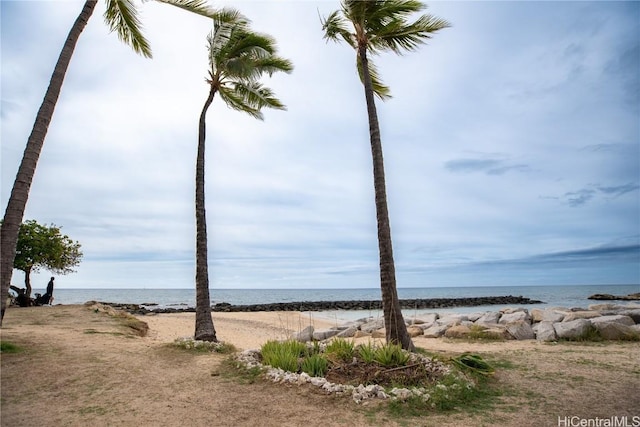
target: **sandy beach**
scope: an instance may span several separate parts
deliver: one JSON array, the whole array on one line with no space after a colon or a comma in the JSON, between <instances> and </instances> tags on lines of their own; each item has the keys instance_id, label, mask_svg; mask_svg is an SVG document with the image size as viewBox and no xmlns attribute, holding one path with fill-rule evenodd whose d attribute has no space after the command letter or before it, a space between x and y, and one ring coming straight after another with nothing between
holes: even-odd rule
<instances>
[{"instance_id":1,"label":"sandy beach","mask_svg":"<svg viewBox=\"0 0 640 427\"><path fill-rule=\"evenodd\" d=\"M8 309L1 331L1 341L17 345L21 352L1 354L1 426L99 426L122 425L157 426L377 426L381 425L442 426L556 426L560 417L627 417L630 423L640 412L640 344L636 342L570 343L547 344L531 341L484 342L464 340L415 338L416 346L447 356L469 351L476 352L497 365L494 385L502 391L491 407L476 411L455 411L451 413L426 413L418 417L402 418L387 411L385 404L371 402L364 406L355 405L349 398L326 395L313 387L276 384L261 380L248 381L229 373L228 356L214 353L189 353L169 345L177 338L193 335L194 313L162 314L139 316L150 328L146 337L138 336L120 320L102 311L82 306L52 306ZM259 312L255 313L215 313L213 317L219 339L234 344L238 349L257 348L269 339L282 339L310 324L319 329L332 326L335 322L296 312Z\"/></svg>"},{"instance_id":2,"label":"sandy beach","mask_svg":"<svg viewBox=\"0 0 640 427\"><path fill-rule=\"evenodd\" d=\"M239 349L247 349L258 348L268 340L280 340L288 338L292 332L298 331L310 325L317 329L328 328L335 325L335 322L319 318L308 313L291 312L265 312L243 313L234 312L226 313L213 313L213 319L219 340L231 343ZM135 316L149 325L148 338L158 342L172 342L177 338L193 336L195 325L195 313L175 313L173 314L159 314L140 316Z\"/></svg>"}]
</instances>

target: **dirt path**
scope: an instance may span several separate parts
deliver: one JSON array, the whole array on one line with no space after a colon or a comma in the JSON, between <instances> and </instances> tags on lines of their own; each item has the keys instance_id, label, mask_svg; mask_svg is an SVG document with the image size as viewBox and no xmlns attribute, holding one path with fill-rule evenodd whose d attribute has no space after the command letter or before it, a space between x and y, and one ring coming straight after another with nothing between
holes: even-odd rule
<instances>
[{"instance_id":1,"label":"dirt path","mask_svg":"<svg viewBox=\"0 0 640 427\"><path fill-rule=\"evenodd\" d=\"M560 415L587 418L621 416L640 416L640 343L577 344L573 343L552 345L529 342L475 342L416 339L416 345L432 351L455 353L473 350L498 363L497 385L504 391L492 407L481 411L446 414L427 414L418 418L399 419L374 406L357 406L348 399L326 396L311 387L285 386L259 381L250 384L224 374L223 363L228 356L213 354L192 354L166 346L175 334L192 334L192 318L149 318L150 332L146 338L138 337L112 317L80 306L56 306L13 309L8 310L1 332L2 341L22 346L24 352L1 354L1 402L0 425L5 426L99 426L122 425L153 426L373 426L385 425L448 426L556 426ZM254 347L254 341L272 339L298 327L299 318L247 315L214 317L220 337L242 348Z\"/></svg>"}]
</instances>

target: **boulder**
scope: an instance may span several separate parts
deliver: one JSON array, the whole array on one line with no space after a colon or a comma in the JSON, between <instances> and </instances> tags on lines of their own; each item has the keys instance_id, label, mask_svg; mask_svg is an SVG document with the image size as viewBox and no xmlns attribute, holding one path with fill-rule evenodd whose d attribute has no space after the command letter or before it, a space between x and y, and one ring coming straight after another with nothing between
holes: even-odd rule
<instances>
[{"instance_id":1,"label":"boulder","mask_svg":"<svg viewBox=\"0 0 640 427\"><path fill-rule=\"evenodd\" d=\"M487 326L482 332L485 337L491 339L499 339L512 340L513 337L507 330L503 325L496 325L491 326Z\"/></svg>"},{"instance_id":2,"label":"boulder","mask_svg":"<svg viewBox=\"0 0 640 427\"><path fill-rule=\"evenodd\" d=\"M564 312L553 310L545 310L543 314L542 321L552 322L552 323L556 322L560 322L564 320L566 313Z\"/></svg>"},{"instance_id":3,"label":"boulder","mask_svg":"<svg viewBox=\"0 0 640 427\"><path fill-rule=\"evenodd\" d=\"M620 323L614 321L612 322L598 322L593 324L599 332L603 339L608 340L625 340L638 339L640 336L640 334L636 331L631 326Z\"/></svg>"},{"instance_id":4,"label":"boulder","mask_svg":"<svg viewBox=\"0 0 640 427\"><path fill-rule=\"evenodd\" d=\"M590 319L601 316L600 312L584 310L586 311L574 311L567 313L562 321L565 322L573 321L577 319Z\"/></svg>"},{"instance_id":5,"label":"boulder","mask_svg":"<svg viewBox=\"0 0 640 427\"><path fill-rule=\"evenodd\" d=\"M617 310L619 309L619 305L612 303L603 303L601 304L591 304L588 306L588 310L601 312L602 311L608 311Z\"/></svg>"},{"instance_id":6,"label":"boulder","mask_svg":"<svg viewBox=\"0 0 640 427\"><path fill-rule=\"evenodd\" d=\"M426 323L414 325L411 326L417 327L423 330L423 331L427 329L432 327L433 326L438 324L434 322L435 323Z\"/></svg>"},{"instance_id":7,"label":"boulder","mask_svg":"<svg viewBox=\"0 0 640 427\"><path fill-rule=\"evenodd\" d=\"M506 326L506 330L517 340L524 340L535 339L536 336L530 324L523 320L509 323Z\"/></svg>"},{"instance_id":8,"label":"boulder","mask_svg":"<svg viewBox=\"0 0 640 427\"><path fill-rule=\"evenodd\" d=\"M350 338L355 336L356 332L358 332L358 331L357 327L353 326L351 326L346 329L341 331L336 335L337 337L346 338Z\"/></svg>"},{"instance_id":9,"label":"boulder","mask_svg":"<svg viewBox=\"0 0 640 427\"><path fill-rule=\"evenodd\" d=\"M619 311L619 314L628 316L632 318L634 320L635 324L640 324L640 309L627 309Z\"/></svg>"},{"instance_id":10,"label":"boulder","mask_svg":"<svg viewBox=\"0 0 640 427\"><path fill-rule=\"evenodd\" d=\"M445 337L450 338L466 338L471 333L471 329L466 325L454 325L447 329L444 335Z\"/></svg>"},{"instance_id":11,"label":"boulder","mask_svg":"<svg viewBox=\"0 0 640 427\"><path fill-rule=\"evenodd\" d=\"M484 325L491 324L497 324L500 318L501 314L497 312L487 312L475 321L478 324Z\"/></svg>"},{"instance_id":12,"label":"boulder","mask_svg":"<svg viewBox=\"0 0 640 427\"><path fill-rule=\"evenodd\" d=\"M384 327L384 319L380 318L381 319L377 319L369 321L365 323L360 326L360 330L366 333L371 333L376 330L380 329Z\"/></svg>"},{"instance_id":13,"label":"boulder","mask_svg":"<svg viewBox=\"0 0 640 427\"><path fill-rule=\"evenodd\" d=\"M595 326L602 323L617 323L628 326L632 326L636 323L634 321L631 317L624 315L605 315L607 316L602 316L591 319L591 323Z\"/></svg>"},{"instance_id":14,"label":"boulder","mask_svg":"<svg viewBox=\"0 0 640 427\"><path fill-rule=\"evenodd\" d=\"M554 323L549 321L542 321L534 326L534 330L536 335L536 340L546 342L552 341L556 341L557 337L554 327Z\"/></svg>"},{"instance_id":15,"label":"boulder","mask_svg":"<svg viewBox=\"0 0 640 427\"><path fill-rule=\"evenodd\" d=\"M552 309L544 309L546 310L538 309L532 309L531 311L532 321L536 323L544 321L557 322L561 322L564 318L566 313Z\"/></svg>"},{"instance_id":16,"label":"boulder","mask_svg":"<svg viewBox=\"0 0 640 427\"><path fill-rule=\"evenodd\" d=\"M468 321L468 317L466 315L462 314L447 314L443 316L436 320L436 324L443 325L452 326L458 324L463 321Z\"/></svg>"},{"instance_id":17,"label":"boulder","mask_svg":"<svg viewBox=\"0 0 640 427\"><path fill-rule=\"evenodd\" d=\"M364 332L360 330L357 330L353 337L354 338L359 338L366 337L370 336L370 333Z\"/></svg>"},{"instance_id":18,"label":"boulder","mask_svg":"<svg viewBox=\"0 0 640 427\"><path fill-rule=\"evenodd\" d=\"M445 325L440 325L436 323L431 327L425 330L423 335L428 338L438 338L444 335L449 326Z\"/></svg>"},{"instance_id":19,"label":"boulder","mask_svg":"<svg viewBox=\"0 0 640 427\"><path fill-rule=\"evenodd\" d=\"M312 334L313 340L320 341L330 338L336 335L340 332L339 330L331 329L326 329L322 330L314 330Z\"/></svg>"},{"instance_id":20,"label":"boulder","mask_svg":"<svg viewBox=\"0 0 640 427\"><path fill-rule=\"evenodd\" d=\"M314 331L314 327L311 325L309 325L301 331L292 334L291 337L293 339L302 342L307 342L312 340Z\"/></svg>"},{"instance_id":21,"label":"boulder","mask_svg":"<svg viewBox=\"0 0 640 427\"><path fill-rule=\"evenodd\" d=\"M373 338L377 338L386 339L386 330L385 328L381 328L371 332L371 337Z\"/></svg>"},{"instance_id":22,"label":"boulder","mask_svg":"<svg viewBox=\"0 0 640 427\"><path fill-rule=\"evenodd\" d=\"M467 314L467 319L472 322L475 322L485 314L485 312L473 312L475 313L471 313Z\"/></svg>"},{"instance_id":23,"label":"boulder","mask_svg":"<svg viewBox=\"0 0 640 427\"><path fill-rule=\"evenodd\" d=\"M572 339L581 337L588 331L591 326L591 322L586 319L576 319L576 320L557 322L553 323L554 330L558 338L568 339Z\"/></svg>"},{"instance_id":24,"label":"boulder","mask_svg":"<svg viewBox=\"0 0 640 427\"><path fill-rule=\"evenodd\" d=\"M427 313L415 317L411 320L410 324L414 325L421 324L434 324L438 317L438 313Z\"/></svg>"},{"instance_id":25,"label":"boulder","mask_svg":"<svg viewBox=\"0 0 640 427\"><path fill-rule=\"evenodd\" d=\"M422 328L415 326L409 326L407 329L408 334L412 337L420 336L424 334L424 330Z\"/></svg>"},{"instance_id":26,"label":"boulder","mask_svg":"<svg viewBox=\"0 0 640 427\"><path fill-rule=\"evenodd\" d=\"M530 312L530 313L532 320L533 323L537 323L542 321L544 310L536 308L533 308Z\"/></svg>"},{"instance_id":27,"label":"boulder","mask_svg":"<svg viewBox=\"0 0 640 427\"><path fill-rule=\"evenodd\" d=\"M505 313L500 317L499 324L507 324L519 321L523 321L531 324L531 318L527 310L522 311L514 311L509 313Z\"/></svg>"}]
</instances>

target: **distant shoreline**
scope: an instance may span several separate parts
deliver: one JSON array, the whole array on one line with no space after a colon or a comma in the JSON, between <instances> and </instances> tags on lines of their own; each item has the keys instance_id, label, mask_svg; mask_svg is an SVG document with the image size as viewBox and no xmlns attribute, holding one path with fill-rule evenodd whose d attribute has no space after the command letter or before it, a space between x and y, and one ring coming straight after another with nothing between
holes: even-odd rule
<instances>
[{"instance_id":1,"label":"distant shoreline","mask_svg":"<svg viewBox=\"0 0 640 427\"><path fill-rule=\"evenodd\" d=\"M351 300L347 301L310 301L275 303L236 305L222 302L211 306L213 312L243 312L298 311L302 312L315 311L325 311L342 310L347 311L370 310L382 310L382 304L380 300ZM456 298L410 299L399 299L400 305L402 309L430 309L512 304L518 305L531 304L544 304L544 302L521 296L510 296L500 296ZM129 304L105 302L100 303L129 311L130 313L142 315L152 313L168 313L195 312L195 307L167 308L152 308L155 304Z\"/></svg>"}]
</instances>

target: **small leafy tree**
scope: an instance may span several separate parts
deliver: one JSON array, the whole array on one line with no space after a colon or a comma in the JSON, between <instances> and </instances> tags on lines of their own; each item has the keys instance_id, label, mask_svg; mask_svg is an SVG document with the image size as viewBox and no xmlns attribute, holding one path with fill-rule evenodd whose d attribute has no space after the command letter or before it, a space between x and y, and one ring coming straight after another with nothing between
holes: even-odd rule
<instances>
[{"instance_id":1,"label":"small leafy tree","mask_svg":"<svg viewBox=\"0 0 640 427\"><path fill-rule=\"evenodd\" d=\"M53 224L48 226L39 224L33 220L29 220L20 225L14 263L14 268L23 271L25 276L26 295L29 299L31 292L30 273L45 269L57 274L66 274L76 271L72 268L79 264L83 255L80 249L81 244L62 234L60 228Z\"/></svg>"}]
</instances>

